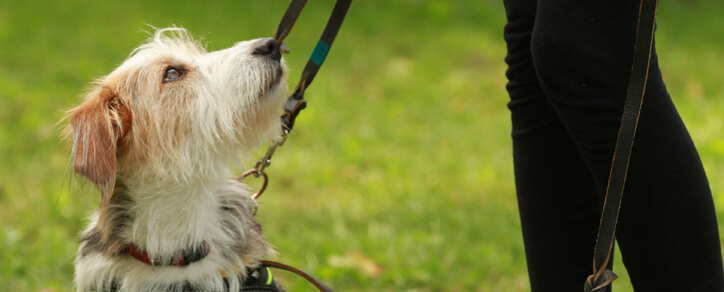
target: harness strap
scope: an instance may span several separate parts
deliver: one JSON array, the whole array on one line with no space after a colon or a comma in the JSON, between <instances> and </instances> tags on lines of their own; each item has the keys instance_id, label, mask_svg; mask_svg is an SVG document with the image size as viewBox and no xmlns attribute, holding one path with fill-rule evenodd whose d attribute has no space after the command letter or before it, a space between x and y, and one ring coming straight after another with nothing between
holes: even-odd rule
<instances>
[{"instance_id":1,"label":"harness strap","mask_svg":"<svg viewBox=\"0 0 724 292\"><path fill-rule=\"evenodd\" d=\"M658 0L641 0L638 21L632 69L620 127L610 173L593 259L593 274L588 277L584 285L584 291L588 292L599 291L604 291L609 284L619 276L606 268L612 253L615 236L615 231L628 169L629 162L646 86L653 43L655 22Z\"/></svg>"},{"instance_id":2,"label":"harness strap","mask_svg":"<svg viewBox=\"0 0 724 292\"><path fill-rule=\"evenodd\" d=\"M314 277L302 271L287 265L271 261L261 261L262 264L253 270L249 270L246 279L245 279L239 292L284 292L285 290L274 278L268 267L271 267L289 271L301 276L318 288L322 292L334 292L333 290ZM121 289L119 281L114 280L107 289L99 289L92 287L90 292L102 291L115 292ZM185 292L190 292L201 291L189 283L187 283L180 289ZM229 288L228 279L225 277L224 282L227 292Z\"/></svg>"},{"instance_id":3,"label":"harness strap","mask_svg":"<svg viewBox=\"0 0 724 292\"><path fill-rule=\"evenodd\" d=\"M275 281L271 272L267 266L262 264L259 267L252 271L249 271L247 277L243 283L240 292L282 292L286 291Z\"/></svg>"}]
</instances>

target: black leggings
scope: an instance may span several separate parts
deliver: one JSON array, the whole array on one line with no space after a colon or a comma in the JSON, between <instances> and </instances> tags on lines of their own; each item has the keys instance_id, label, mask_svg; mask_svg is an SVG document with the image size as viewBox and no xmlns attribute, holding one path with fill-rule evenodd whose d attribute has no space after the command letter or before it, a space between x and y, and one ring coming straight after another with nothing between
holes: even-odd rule
<instances>
[{"instance_id":1,"label":"black leggings","mask_svg":"<svg viewBox=\"0 0 724 292\"><path fill-rule=\"evenodd\" d=\"M505 28L510 101L516 187L532 291L582 291L585 279L592 271L592 259L601 210L631 69L639 1L621 0L592 1L588 0L505 0L508 22ZM654 51L642 112L631 158L616 236L624 262L636 291L724 291L724 276L716 215L708 182L696 149L665 87Z\"/></svg>"}]
</instances>

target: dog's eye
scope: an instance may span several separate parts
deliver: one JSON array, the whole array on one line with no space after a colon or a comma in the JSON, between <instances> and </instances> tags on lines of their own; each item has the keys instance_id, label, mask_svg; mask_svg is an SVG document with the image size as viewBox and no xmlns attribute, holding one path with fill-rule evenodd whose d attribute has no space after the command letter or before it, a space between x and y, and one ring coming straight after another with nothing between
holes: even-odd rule
<instances>
[{"instance_id":1,"label":"dog's eye","mask_svg":"<svg viewBox=\"0 0 724 292\"><path fill-rule=\"evenodd\" d=\"M164 77L164 82L168 82L175 81L180 79L184 76L185 72L186 71L182 68L172 67L168 67L165 72Z\"/></svg>"}]
</instances>

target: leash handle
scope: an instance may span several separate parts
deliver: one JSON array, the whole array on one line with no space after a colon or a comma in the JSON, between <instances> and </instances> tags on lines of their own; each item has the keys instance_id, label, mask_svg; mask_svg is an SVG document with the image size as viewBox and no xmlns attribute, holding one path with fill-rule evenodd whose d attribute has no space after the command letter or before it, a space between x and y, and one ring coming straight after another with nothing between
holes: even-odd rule
<instances>
[{"instance_id":1,"label":"leash handle","mask_svg":"<svg viewBox=\"0 0 724 292\"><path fill-rule=\"evenodd\" d=\"M277 262L265 260L260 262L265 266L271 267L288 271L296 274L302 277L315 286L319 291L324 292L335 292L322 282L316 278L311 275L293 267Z\"/></svg>"},{"instance_id":2,"label":"leash handle","mask_svg":"<svg viewBox=\"0 0 724 292\"><path fill-rule=\"evenodd\" d=\"M615 239L615 231L629 165L630 157L644 96L648 75L654 36L654 31L658 0L641 0L640 4L632 69L628 87L626 99L609 178L593 259L593 274L589 276L584 285L584 291L588 292L597 291L602 291L614 280L619 277L606 267L610 259Z\"/></svg>"}]
</instances>

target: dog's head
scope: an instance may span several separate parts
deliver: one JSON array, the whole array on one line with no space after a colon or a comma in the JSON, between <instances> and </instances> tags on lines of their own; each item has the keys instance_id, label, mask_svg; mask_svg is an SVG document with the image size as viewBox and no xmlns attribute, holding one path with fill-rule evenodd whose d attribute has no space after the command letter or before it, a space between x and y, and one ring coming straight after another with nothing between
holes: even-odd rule
<instances>
[{"instance_id":1,"label":"dog's head","mask_svg":"<svg viewBox=\"0 0 724 292\"><path fill-rule=\"evenodd\" d=\"M67 113L68 126L66 131L73 144L74 170L101 187L112 186L116 176L131 176L157 179L161 177L185 180L199 174L218 175L213 173L242 150L246 150L278 135L280 127L279 117L287 87L285 66L276 43L273 39L258 39L239 43L230 48L208 53L181 28L171 28L157 31L151 40L138 48L113 72L97 81L83 104Z\"/></svg>"}]
</instances>

